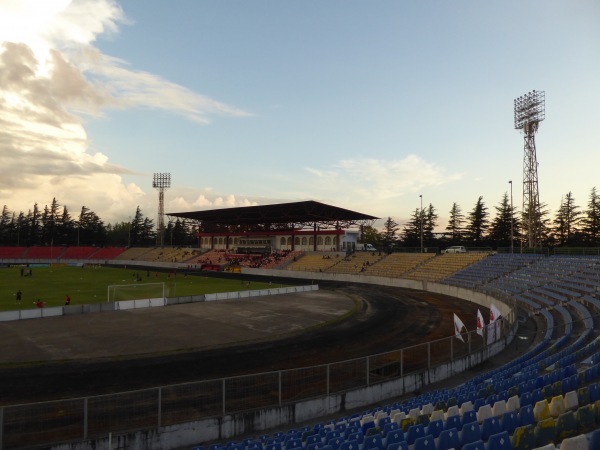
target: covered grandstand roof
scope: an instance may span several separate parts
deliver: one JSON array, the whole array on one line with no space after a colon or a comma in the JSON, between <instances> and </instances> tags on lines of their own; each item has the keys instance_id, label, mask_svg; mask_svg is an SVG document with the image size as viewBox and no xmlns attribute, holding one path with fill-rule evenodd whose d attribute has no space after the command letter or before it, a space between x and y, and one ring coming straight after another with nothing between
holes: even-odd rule
<instances>
[{"instance_id":1,"label":"covered grandstand roof","mask_svg":"<svg viewBox=\"0 0 600 450\"><path fill-rule=\"evenodd\" d=\"M190 212L168 213L169 216L189 219L199 221L205 230L223 227L256 227L262 229L299 229L316 225L322 228L346 228L352 225L370 225L379 218L373 216L313 201L296 202L245 207L227 208Z\"/></svg>"}]
</instances>

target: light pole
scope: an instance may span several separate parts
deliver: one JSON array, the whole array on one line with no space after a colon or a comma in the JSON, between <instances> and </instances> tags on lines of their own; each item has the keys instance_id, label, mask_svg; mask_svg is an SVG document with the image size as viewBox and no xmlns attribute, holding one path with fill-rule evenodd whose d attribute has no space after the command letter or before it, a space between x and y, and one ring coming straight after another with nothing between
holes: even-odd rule
<instances>
[{"instance_id":1,"label":"light pole","mask_svg":"<svg viewBox=\"0 0 600 450\"><path fill-rule=\"evenodd\" d=\"M513 195L512 184L512 180L509 181L510 187L510 193L511 207L510 211L511 217L510 215L511 221L511 246L510 244L511 255L514 251L514 244L513 223Z\"/></svg>"},{"instance_id":2,"label":"light pole","mask_svg":"<svg viewBox=\"0 0 600 450\"><path fill-rule=\"evenodd\" d=\"M419 195L420 199L420 240L421 252L422 254L424 249L423 244L423 208L422 195Z\"/></svg>"}]
</instances>

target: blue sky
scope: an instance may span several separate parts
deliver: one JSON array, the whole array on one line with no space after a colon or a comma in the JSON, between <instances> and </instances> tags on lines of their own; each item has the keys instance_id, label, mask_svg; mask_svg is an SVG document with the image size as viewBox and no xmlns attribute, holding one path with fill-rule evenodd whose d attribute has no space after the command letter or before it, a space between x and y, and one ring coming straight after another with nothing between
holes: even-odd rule
<instances>
[{"instance_id":1,"label":"blue sky","mask_svg":"<svg viewBox=\"0 0 600 450\"><path fill-rule=\"evenodd\" d=\"M513 99L534 89L546 91L546 118L536 135L540 198L554 211L569 190L583 209L593 186L600 188L600 26L600 4L596 1L388 1L366 2L336 0L327 2L179 0L175 2L87 0L79 1L15 2L0 4L1 78L13 81L0 84L0 120L11 125L0 130L0 197L11 209L27 211L35 201L48 205L54 196L74 210L85 204L107 221L126 220L139 204L146 216L156 216L158 194L151 188L152 172L171 172L172 188L166 192L165 211L174 212L312 199L405 223L420 201L436 207L442 228L454 201L468 214L481 194L491 213L513 180L514 204L520 208L522 192L523 137L513 126Z\"/></svg>"}]
</instances>

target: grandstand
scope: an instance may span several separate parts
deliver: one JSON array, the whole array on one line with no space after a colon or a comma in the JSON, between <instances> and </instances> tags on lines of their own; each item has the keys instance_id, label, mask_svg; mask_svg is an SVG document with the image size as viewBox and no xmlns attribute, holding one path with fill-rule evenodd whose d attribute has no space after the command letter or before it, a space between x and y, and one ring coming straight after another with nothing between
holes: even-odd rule
<instances>
[{"instance_id":1,"label":"grandstand","mask_svg":"<svg viewBox=\"0 0 600 450\"><path fill-rule=\"evenodd\" d=\"M594 325L600 312L600 257L544 257L528 255L493 255L479 254L466 258L461 255L446 255L413 260L406 269L387 270L404 257L391 255L369 266L369 273L376 274L381 267L383 276L409 272L424 280L439 280L443 283L502 296L514 296L524 310L539 314L545 324L542 340L522 355L497 369L474 376L458 386L433 390L402 401L380 406L347 416L332 418L306 426L253 436L242 440L211 444L209 450L400 450L445 450L452 449L475 450L541 450L600 449L600 340ZM322 270L323 255L307 255L294 264L306 270L309 262L315 263L313 270ZM428 268L435 271L435 276L421 276Z\"/></svg>"}]
</instances>

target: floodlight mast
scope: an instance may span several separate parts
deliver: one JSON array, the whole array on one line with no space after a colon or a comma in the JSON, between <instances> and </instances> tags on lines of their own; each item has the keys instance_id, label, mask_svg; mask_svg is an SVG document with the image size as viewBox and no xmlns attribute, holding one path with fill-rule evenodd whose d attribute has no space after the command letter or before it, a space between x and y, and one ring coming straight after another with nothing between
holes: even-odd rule
<instances>
[{"instance_id":1,"label":"floodlight mast","mask_svg":"<svg viewBox=\"0 0 600 450\"><path fill-rule=\"evenodd\" d=\"M529 248L539 247L541 243L541 217L538 182L537 161L535 142L535 134L539 127L539 123L545 119L545 92L534 90L514 100L514 128L521 131L524 137L523 180L523 220Z\"/></svg>"},{"instance_id":2,"label":"floodlight mast","mask_svg":"<svg viewBox=\"0 0 600 450\"><path fill-rule=\"evenodd\" d=\"M157 230L157 244L162 247L164 243L164 191L170 187L171 181L171 173L154 173L153 180L153 188L158 189L159 193L158 219Z\"/></svg>"}]
</instances>

